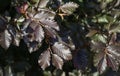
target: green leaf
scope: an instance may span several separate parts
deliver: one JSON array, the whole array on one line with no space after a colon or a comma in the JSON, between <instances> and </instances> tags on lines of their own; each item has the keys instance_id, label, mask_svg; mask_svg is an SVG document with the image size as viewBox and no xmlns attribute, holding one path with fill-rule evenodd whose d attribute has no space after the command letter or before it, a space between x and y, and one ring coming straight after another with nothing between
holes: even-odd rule
<instances>
[{"instance_id":1,"label":"green leaf","mask_svg":"<svg viewBox=\"0 0 120 76\"><path fill-rule=\"evenodd\" d=\"M96 34L91 38L95 41L106 43L107 42L106 39L107 37L104 35L98 34Z\"/></svg>"},{"instance_id":2,"label":"green leaf","mask_svg":"<svg viewBox=\"0 0 120 76\"><path fill-rule=\"evenodd\" d=\"M116 23L114 23L114 24L110 26L109 31L109 33L113 33L120 32L120 22Z\"/></svg>"}]
</instances>

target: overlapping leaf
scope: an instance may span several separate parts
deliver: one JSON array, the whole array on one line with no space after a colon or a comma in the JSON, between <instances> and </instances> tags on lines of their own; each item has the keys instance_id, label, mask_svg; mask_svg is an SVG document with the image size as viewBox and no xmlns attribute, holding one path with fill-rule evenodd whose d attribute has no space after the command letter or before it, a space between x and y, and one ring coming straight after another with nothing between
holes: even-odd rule
<instances>
[{"instance_id":1,"label":"overlapping leaf","mask_svg":"<svg viewBox=\"0 0 120 76\"><path fill-rule=\"evenodd\" d=\"M102 73L106 70L107 66L110 67L115 71L117 71L120 63L120 45L118 44L112 44L104 46L106 45L102 43L102 45L101 45L100 41L99 43L96 43L99 45L92 47L96 53L95 57L94 58L95 66L98 66L98 70L101 74Z\"/></svg>"},{"instance_id":2,"label":"overlapping leaf","mask_svg":"<svg viewBox=\"0 0 120 76\"><path fill-rule=\"evenodd\" d=\"M55 54L52 54L52 64L58 68L58 69L62 69L63 64L63 60L61 59L62 58Z\"/></svg>"},{"instance_id":3,"label":"overlapping leaf","mask_svg":"<svg viewBox=\"0 0 120 76\"><path fill-rule=\"evenodd\" d=\"M50 65L50 52L48 48L47 50L42 53L38 61L39 64L43 70Z\"/></svg>"},{"instance_id":4,"label":"overlapping leaf","mask_svg":"<svg viewBox=\"0 0 120 76\"><path fill-rule=\"evenodd\" d=\"M41 20L42 23L47 26L58 31L60 30L58 25L57 22L53 21L55 20L47 19L43 19L45 20Z\"/></svg>"},{"instance_id":5,"label":"overlapping leaf","mask_svg":"<svg viewBox=\"0 0 120 76\"><path fill-rule=\"evenodd\" d=\"M49 1L50 0L39 0L38 5L39 8L43 8L46 7L46 6Z\"/></svg>"},{"instance_id":6,"label":"overlapping leaf","mask_svg":"<svg viewBox=\"0 0 120 76\"><path fill-rule=\"evenodd\" d=\"M99 61L98 66L98 70L101 74L102 73L106 70L107 64L107 62L106 57L101 57L103 58ZM105 54L105 56L106 56L106 55Z\"/></svg>"},{"instance_id":7,"label":"overlapping leaf","mask_svg":"<svg viewBox=\"0 0 120 76\"><path fill-rule=\"evenodd\" d=\"M9 25L8 30L9 28L9 31L13 38L13 44L17 46L19 46L20 40L20 35L21 35L16 28L17 27L12 26L14 25Z\"/></svg>"},{"instance_id":8,"label":"overlapping leaf","mask_svg":"<svg viewBox=\"0 0 120 76\"><path fill-rule=\"evenodd\" d=\"M12 41L11 34L7 31L9 30L4 30L4 32L0 33L0 44L4 49L8 49Z\"/></svg>"},{"instance_id":9,"label":"overlapping leaf","mask_svg":"<svg viewBox=\"0 0 120 76\"><path fill-rule=\"evenodd\" d=\"M44 32L42 27L37 23L33 21L32 23L31 21L30 27L34 30L33 34L34 32L34 37L35 41L41 42L43 40L44 36Z\"/></svg>"},{"instance_id":10,"label":"overlapping leaf","mask_svg":"<svg viewBox=\"0 0 120 76\"><path fill-rule=\"evenodd\" d=\"M3 33L6 28L6 22L4 18L0 16L0 34L2 31Z\"/></svg>"},{"instance_id":11,"label":"overlapping leaf","mask_svg":"<svg viewBox=\"0 0 120 76\"><path fill-rule=\"evenodd\" d=\"M34 14L33 15L32 17L39 20L46 19L54 19L55 15L55 12L51 11L52 10L40 9L39 12L38 12Z\"/></svg>"},{"instance_id":12,"label":"overlapping leaf","mask_svg":"<svg viewBox=\"0 0 120 76\"><path fill-rule=\"evenodd\" d=\"M53 46L52 47L54 53L66 60L68 60L72 59L72 55L71 54L70 49L61 43L59 42L55 42Z\"/></svg>"},{"instance_id":13,"label":"overlapping leaf","mask_svg":"<svg viewBox=\"0 0 120 76\"><path fill-rule=\"evenodd\" d=\"M24 31L23 31L24 37L24 41L28 44L29 50L30 52L34 51L38 49L38 45L39 47L42 43L43 38L44 40L44 31L42 27L37 21L27 20L25 21L28 21L23 23L26 25L23 25L23 30L26 30Z\"/></svg>"},{"instance_id":14,"label":"overlapping leaf","mask_svg":"<svg viewBox=\"0 0 120 76\"><path fill-rule=\"evenodd\" d=\"M114 23L114 24L110 26L109 31L111 33L113 33L120 32L120 22L118 22Z\"/></svg>"},{"instance_id":15,"label":"overlapping leaf","mask_svg":"<svg viewBox=\"0 0 120 76\"><path fill-rule=\"evenodd\" d=\"M58 30L59 32L59 27L56 22L53 22L55 21L48 19L44 19L46 20L41 20L41 22L44 28L46 34L51 37L54 38L55 38L57 33L56 32L55 30Z\"/></svg>"},{"instance_id":16,"label":"overlapping leaf","mask_svg":"<svg viewBox=\"0 0 120 76\"><path fill-rule=\"evenodd\" d=\"M72 14L78 6L77 4L72 2L69 2L61 6L60 5L60 9L63 10L61 11L68 15Z\"/></svg>"}]
</instances>

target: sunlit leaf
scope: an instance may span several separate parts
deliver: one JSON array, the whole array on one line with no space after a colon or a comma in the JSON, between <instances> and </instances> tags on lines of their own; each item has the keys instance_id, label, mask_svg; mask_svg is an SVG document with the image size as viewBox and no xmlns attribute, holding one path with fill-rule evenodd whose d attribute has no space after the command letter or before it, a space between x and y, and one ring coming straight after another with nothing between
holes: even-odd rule
<instances>
[{"instance_id":1,"label":"sunlit leaf","mask_svg":"<svg viewBox=\"0 0 120 76\"><path fill-rule=\"evenodd\" d=\"M61 12L65 12L64 13L69 15L73 13L78 6L77 4L72 2L69 2L61 6L60 5L60 9L63 11Z\"/></svg>"},{"instance_id":2,"label":"sunlit leaf","mask_svg":"<svg viewBox=\"0 0 120 76\"><path fill-rule=\"evenodd\" d=\"M42 22L42 23L47 26L54 29L59 31L60 30L58 25L57 22L54 21L50 19L45 19L40 21Z\"/></svg>"},{"instance_id":3,"label":"sunlit leaf","mask_svg":"<svg viewBox=\"0 0 120 76\"><path fill-rule=\"evenodd\" d=\"M40 11L36 13L33 17L36 19L40 20L45 19L54 19L55 15L55 12L51 11L52 10L47 10L41 9Z\"/></svg>"},{"instance_id":4,"label":"sunlit leaf","mask_svg":"<svg viewBox=\"0 0 120 76\"><path fill-rule=\"evenodd\" d=\"M62 58L55 54L52 54L52 64L58 68L58 69L62 69L63 64L63 60L61 59Z\"/></svg>"},{"instance_id":5,"label":"sunlit leaf","mask_svg":"<svg viewBox=\"0 0 120 76\"><path fill-rule=\"evenodd\" d=\"M50 52L48 48L47 50L42 53L39 58L38 62L41 67L43 70L50 65Z\"/></svg>"},{"instance_id":6,"label":"sunlit leaf","mask_svg":"<svg viewBox=\"0 0 120 76\"><path fill-rule=\"evenodd\" d=\"M8 31L8 30L3 31L5 32L0 33L0 44L4 49L8 49L12 41L11 35Z\"/></svg>"},{"instance_id":7,"label":"sunlit leaf","mask_svg":"<svg viewBox=\"0 0 120 76\"><path fill-rule=\"evenodd\" d=\"M56 41L52 47L54 53L66 60L68 60L72 59L72 55L71 54L70 49L61 43L57 42Z\"/></svg>"},{"instance_id":8,"label":"sunlit leaf","mask_svg":"<svg viewBox=\"0 0 120 76\"><path fill-rule=\"evenodd\" d=\"M95 34L95 35L91 37L94 41L106 43L106 40L107 36L105 35L99 34Z\"/></svg>"},{"instance_id":9,"label":"sunlit leaf","mask_svg":"<svg viewBox=\"0 0 120 76\"><path fill-rule=\"evenodd\" d=\"M46 6L49 1L50 0L39 0L38 6L39 8L43 8L46 7Z\"/></svg>"}]
</instances>

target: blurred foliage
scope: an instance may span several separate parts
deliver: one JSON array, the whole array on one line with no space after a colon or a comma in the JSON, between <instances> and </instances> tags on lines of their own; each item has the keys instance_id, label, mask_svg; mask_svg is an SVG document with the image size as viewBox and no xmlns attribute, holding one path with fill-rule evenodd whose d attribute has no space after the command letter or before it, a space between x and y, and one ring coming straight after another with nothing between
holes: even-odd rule
<instances>
[{"instance_id":1,"label":"blurred foliage","mask_svg":"<svg viewBox=\"0 0 120 76\"><path fill-rule=\"evenodd\" d=\"M0 0L0 76L120 76L120 70L119 66L120 62L120 0Z\"/></svg>"}]
</instances>

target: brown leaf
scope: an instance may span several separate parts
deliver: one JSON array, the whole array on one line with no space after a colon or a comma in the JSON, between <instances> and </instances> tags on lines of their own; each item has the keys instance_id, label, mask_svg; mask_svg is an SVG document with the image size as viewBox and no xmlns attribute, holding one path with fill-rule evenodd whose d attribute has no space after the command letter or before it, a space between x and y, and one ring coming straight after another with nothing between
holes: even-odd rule
<instances>
[{"instance_id":1,"label":"brown leaf","mask_svg":"<svg viewBox=\"0 0 120 76\"><path fill-rule=\"evenodd\" d=\"M86 37L90 37L96 34L97 32L97 30L90 30L86 36Z\"/></svg>"}]
</instances>

